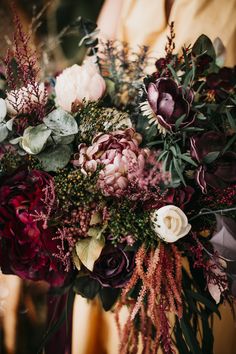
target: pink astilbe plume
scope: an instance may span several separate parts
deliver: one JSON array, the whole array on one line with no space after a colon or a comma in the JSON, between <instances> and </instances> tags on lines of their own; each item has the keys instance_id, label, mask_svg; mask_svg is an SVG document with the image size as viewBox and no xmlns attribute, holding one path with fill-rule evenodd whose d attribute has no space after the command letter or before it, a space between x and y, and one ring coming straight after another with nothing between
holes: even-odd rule
<instances>
[{"instance_id":1,"label":"pink astilbe plume","mask_svg":"<svg viewBox=\"0 0 236 354\"><path fill-rule=\"evenodd\" d=\"M60 241L60 245L57 245L57 249L58 251L54 253L53 254L54 257L60 260L64 267L64 271L66 272L70 271L72 266L71 255L72 250L75 245L75 239L71 235L67 233L67 229L63 227L64 228L58 229L58 230L55 237L52 239Z\"/></svg>"},{"instance_id":2,"label":"pink astilbe plume","mask_svg":"<svg viewBox=\"0 0 236 354\"><path fill-rule=\"evenodd\" d=\"M58 204L55 191L55 188L53 180L54 179L50 179L48 184L42 190L43 196L41 200L43 206L41 210L39 211L35 210L35 213L30 215L32 216L34 221L42 221L42 226L43 230L48 228L48 223L53 212L56 208Z\"/></svg>"},{"instance_id":3,"label":"pink astilbe plume","mask_svg":"<svg viewBox=\"0 0 236 354\"><path fill-rule=\"evenodd\" d=\"M182 299L181 295L182 287L182 266L181 255L174 244L169 249L161 242L156 250L146 250L144 245L139 248L136 257L136 267L130 280L123 290L120 303L118 304L116 316L121 337L120 354L130 354L136 353L136 349L138 345L140 332L143 349L143 353L156 354L158 348L161 346L164 352L169 354L175 352L172 345L171 334L170 332L171 328L169 321L169 314L172 313L176 315L180 318L182 317ZM129 306L129 315L126 323L122 329L119 323L119 312L121 308L128 300ZM142 284L136 301L129 297L129 292L141 281ZM140 325L139 330L136 329L134 322L138 317ZM155 335L151 337L154 329Z\"/></svg>"},{"instance_id":4,"label":"pink astilbe plume","mask_svg":"<svg viewBox=\"0 0 236 354\"><path fill-rule=\"evenodd\" d=\"M32 115L31 120L28 125L33 125L41 121L45 114L45 106L47 99L47 92L43 85L38 82L39 69L37 66L37 58L36 53L32 48L31 38L30 35L26 34L23 29L19 18L15 12L14 17L15 32L14 37L13 48L8 51L4 61L6 69L6 78L9 91L7 96L8 106L10 107L9 111L14 112L14 115L24 114L28 114Z\"/></svg>"}]
</instances>

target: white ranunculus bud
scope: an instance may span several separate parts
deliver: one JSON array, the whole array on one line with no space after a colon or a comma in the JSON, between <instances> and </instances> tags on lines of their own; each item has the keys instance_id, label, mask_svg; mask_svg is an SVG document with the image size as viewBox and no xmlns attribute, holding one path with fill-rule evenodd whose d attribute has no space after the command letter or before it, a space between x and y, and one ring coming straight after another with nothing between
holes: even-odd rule
<instances>
[{"instance_id":1,"label":"white ranunculus bud","mask_svg":"<svg viewBox=\"0 0 236 354\"><path fill-rule=\"evenodd\" d=\"M151 216L152 227L159 237L166 242L171 243L175 242L189 233L191 226L188 222L188 220L184 212L179 208L173 205L168 205L154 211Z\"/></svg>"},{"instance_id":2,"label":"white ranunculus bud","mask_svg":"<svg viewBox=\"0 0 236 354\"><path fill-rule=\"evenodd\" d=\"M73 103L77 104L81 104L84 98L87 101L96 101L101 98L105 91L106 85L103 77L99 74L97 65L90 61L89 61L80 66L76 64L70 67L65 69L56 79L55 91L56 95L56 104L66 111L71 112Z\"/></svg>"},{"instance_id":3,"label":"white ranunculus bud","mask_svg":"<svg viewBox=\"0 0 236 354\"><path fill-rule=\"evenodd\" d=\"M7 113L7 107L4 99L0 98L0 121L1 123L4 119Z\"/></svg>"},{"instance_id":4,"label":"white ranunculus bud","mask_svg":"<svg viewBox=\"0 0 236 354\"><path fill-rule=\"evenodd\" d=\"M45 88L44 83L37 83L35 88L30 84L26 87L22 87L16 90L13 90L7 93L7 97L5 100L7 106L7 110L9 114L13 116L18 114L19 113L28 113L29 105L40 103L45 99Z\"/></svg>"}]
</instances>

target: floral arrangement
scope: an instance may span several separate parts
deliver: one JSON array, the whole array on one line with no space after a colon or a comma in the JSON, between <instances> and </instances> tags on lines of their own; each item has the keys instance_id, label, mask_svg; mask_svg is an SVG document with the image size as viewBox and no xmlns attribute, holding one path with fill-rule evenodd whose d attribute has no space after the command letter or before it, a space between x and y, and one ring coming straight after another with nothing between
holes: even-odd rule
<instances>
[{"instance_id":1,"label":"floral arrangement","mask_svg":"<svg viewBox=\"0 0 236 354\"><path fill-rule=\"evenodd\" d=\"M80 66L76 64L66 69L55 77L42 78L37 67L37 59L30 46L30 40L17 21L14 46L7 54L1 67L0 116L0 265L3 273L15 274L24 279L43 280L69 297L75 292L89 299L99 298L105 310L114 309L120 334L120 354L137 353L140 344L144 353L156 353L160 346L164 353L175 353L176 346L180 353L212 353L213 339L210 319L214 313L220 316L218 306L224 300L232 305L235 293L236 211L236 70L222 66L222 54L204 34L191 47L183 48L181 56L174 53L174 34L172 25L166 48L166 56L157 60L155 73L148 75L144 74L149 61L147 47L140 48L140 53L129 53L127 46L108 41L99 52L93 26L82 39L93 55ZM119 323L119 312L126 304L129 314L124 327ZM195 332L200 332L201 336L196 338Z\"/></svg>"}]
</instances>

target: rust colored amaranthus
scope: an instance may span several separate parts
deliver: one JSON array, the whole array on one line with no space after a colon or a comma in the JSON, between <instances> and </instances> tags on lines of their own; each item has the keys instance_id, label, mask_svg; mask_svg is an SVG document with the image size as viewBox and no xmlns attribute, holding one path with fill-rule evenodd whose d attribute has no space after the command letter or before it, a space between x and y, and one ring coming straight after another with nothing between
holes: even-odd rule
<instances>
[{"instance_id":1,"label":"rust colored amaranthus","mask_svg":"<svg viewBox=\"0 0 236 354\"><path fill-rule=\"evenodd\" d=\"M182 318L182 301L181 297L182 283L182 268L181 255L176 246L166 247L164 243L160 243L156 250L146 250L144 245L139 248L136 257L136 266L132 277L124 289L122 293L121 299L116 309L116 317L121 339L120 354L136 354L140 338L142 342L143 354L156 354L159 346L163 349L164 353L168 354L175 353L172 343L170 330L169 315L171 313L178 316L178 318ZM128 303L129 315L126 323L122 329L119 320L119 313L123 305ZM136 301L129 297L129 294L132 290L141 281L141 286L139 295Z\"/></svg>"}]
</instances>

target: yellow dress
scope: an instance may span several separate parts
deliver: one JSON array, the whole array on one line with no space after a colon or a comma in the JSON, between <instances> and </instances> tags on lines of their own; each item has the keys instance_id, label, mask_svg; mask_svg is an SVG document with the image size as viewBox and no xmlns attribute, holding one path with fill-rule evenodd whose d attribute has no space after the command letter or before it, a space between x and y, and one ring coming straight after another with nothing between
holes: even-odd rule
<instances>
[{"instance_id":1,"label":"yellow dress","mask_svg":"<svg viewBox=\"0 0 236 354\"><path fill-rule=\"evenodd\" d=\"M232 66L236 64L236 0L175 0L169 14L169 19L166 18L166 11L165 0L106 0L104 14L99 19L99 25L102 29L104 37L111 37L129 43L132 48L139 45L146 45L150 47L151 55L158 58L163 55L167 36L169 32L168 23L174 20L176 37L175 39L176 49L178 53L183 45L193 44L200 34L207 34L213 42L216 37L220 37L227 51L225 66ZM75 308L73 339L73 354L118 354L118 336L112 314L103 312L95 302L89 306L86 301L77 296ZM221 310L222 320L214 317L214 354L234 354L236 349L236 328L229 307L222 305Z\"/></svg>"},{"instance_id":2,"label":"yellow dress","mask_svg":"<svg viewBox=\"0 0 236 354\"><path fill-rule=\"evenodd\" d=\"M227 51L226 62L226 66L232 66L236 64L236 0L174 0L171 8L168 21L166 17L165 0L125 0L122 7L119 24L116 36L119 40L125 41L133 47L144 44L149 46L152 53L155 57L159 57L164 54L164 50L167 36L169 32L168 23L174 20L176 39L175 37L176 50L179 51L183 45L193 44L197 37L204 33L213 41L216 37L220 37Z\"/></svg>"}]
</instances>

